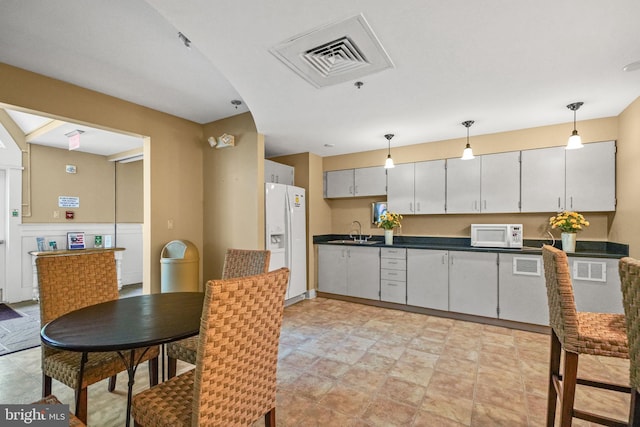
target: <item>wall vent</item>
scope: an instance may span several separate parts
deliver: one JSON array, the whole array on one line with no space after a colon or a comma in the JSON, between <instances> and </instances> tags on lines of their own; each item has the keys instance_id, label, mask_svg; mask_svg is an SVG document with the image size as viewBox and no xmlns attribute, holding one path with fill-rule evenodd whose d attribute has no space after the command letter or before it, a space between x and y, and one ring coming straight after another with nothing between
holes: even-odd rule
<instances>
[{"instance_id":1,"label":"wall vent","mask_svg":"<svg viewBox=\"0 0 640 427\"><path fill-rule=\"evenodd\" d=\"M307 81L316 87L328 86L363 77L394 66L392 62L363 15L359 14L353 17L315 29L287 40L269 50L274 56Z\"/></svg>"}]
</instances>

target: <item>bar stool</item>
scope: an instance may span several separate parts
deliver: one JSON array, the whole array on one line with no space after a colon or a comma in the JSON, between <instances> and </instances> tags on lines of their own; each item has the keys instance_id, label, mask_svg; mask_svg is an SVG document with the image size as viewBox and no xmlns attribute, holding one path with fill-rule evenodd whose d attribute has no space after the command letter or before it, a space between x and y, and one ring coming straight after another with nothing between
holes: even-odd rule
<instances>
[{"instance_id":1,"label":"bar stool","mask_svg":"<svg viewBox=\"0 0 640 427\"><path fill-rule=\"evenodd\" d=\"M560 399L560 427L571 426L573 417L605 425L618 427L627 426L625 422L574 408L576 384L616 391L630 393L630 388L626 386L584 379L577 377L578 363L578 355L585 354L629 359L629 354L625 321L625 316L620 314L578 312L576 309L568 261L566 253L546 244L542 249L549 308L551 335L550 367L548 389L547 427L554 427L557 400ZM564 354L564 371L560 372L562 354Z\"/></svg>"},{"instance_id":2,"label":"bar stool","mask_svg":"<svg viewBox=\"0 0 640 427\"><path fill-rule=\"evenodd\" d=\"M640 425L640 326L640 261L626 256L619 261L619 271L623 296L623 302L625 313L627 333L629 344L630 368L631 401L629 425L635 427Z\"/></svg>"}]
</instances>

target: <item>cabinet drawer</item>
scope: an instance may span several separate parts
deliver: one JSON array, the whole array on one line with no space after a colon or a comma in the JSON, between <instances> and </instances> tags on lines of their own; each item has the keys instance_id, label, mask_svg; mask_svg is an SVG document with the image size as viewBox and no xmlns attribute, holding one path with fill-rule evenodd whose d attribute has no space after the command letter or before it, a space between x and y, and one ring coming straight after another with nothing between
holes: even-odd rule
<instances>
[{"instance_id":1,"label":"cabinet drawer","mask_svg":"<svg viewBox=\"0 0 640 427\"><path fill-rule=\"evenodd\" d=\"M381 257L384 258L390 258L405 259L406 257L406 249L404 248L381 248Z\"/></svg>"},{"instance_id":2,"label":"cabinet drawer","mask_svg":"<svg viewBox=\"0 0 640 427\"><path fill-rule=\"evenodd\" d=\"M400 282L391 280L381 280L381 293L380 297L381 301L384 301L402 304L406 304L406 285L404 282Z\"/></svg>"},{"instance_id":3,"label":"cabinet drawer","mask_svg":"<svg viewBox=\"0 0 640 427\"><path fill-rule=\"evenodd\" d=\"M381 268L385 269L400 270L406 270L406 259L402 258L403 259L395 258L381 258Z\"/></svg>"},{"instance_id":4,"label":"cabinet drawer","mask_svg":"<svg viewBox=\"0 0 640 427\"><path fill-rule=\"evenodd\" d=\"M385 280L389 280L401 282L406 283L406 272L401 270L400 270L381 269L380 274L381 279Z\"/></svg>"}]
</instances>

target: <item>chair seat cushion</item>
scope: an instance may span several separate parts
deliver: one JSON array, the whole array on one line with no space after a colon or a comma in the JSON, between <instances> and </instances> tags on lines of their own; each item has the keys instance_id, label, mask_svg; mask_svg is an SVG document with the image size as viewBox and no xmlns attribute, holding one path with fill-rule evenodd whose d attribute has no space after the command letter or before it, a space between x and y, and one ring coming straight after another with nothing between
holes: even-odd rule
<instances>
[{"instance_id":1,"label":"chair seat cushion","mask_svg":"<svg viewBox=\"0 0 640 427\"><path fill-rule=\"evenodd\" d=\"M42 364L43 374L57 380L74 389L77 389L82 353L66 351L59 351L42 358ZM87 361L83 373L82 388L86 388L89 385L118 374L126 369L125 365L121 357L115 352L96 352L92 353L88 353ZM149 360L159 355L159 347L155 346L148 349L141 359L141 362ZM135 360L138 360L144 349L136 349ZM128 359L130 356L130 352L128 351L122 353Z\"/></svg>"},{"instance_id":2,"label":"chair seat cushion","mask_svg":"<svg viewBox=\"0 0 640 427\"><path fill-rule=\"evenodd\" d=\"M174 342L172 342L167 344L167 356L192 364L196 365L196 361L198 342L198 335Z\"/></svg>"},{"instance_id":3,"label":"chair seat cushion","mask_svg":"<svg viewBox=\"0 0 640 427\"><path fill-rule=\"evenodd\" d=\"M134 420L139 424L146 427L165 426L170 427L191 426L191 421L193 405L194 383L194 371L190 370L165 382L159 384L134 396L131 409Z\"/></svg>"},{"instance_id":4,"label":"chair seat cushion","mask_svg":"<svg viewBox=\"0 0 640 427\"><path fill-rule=\"evenodd\" d=\"M577 312L578 331L577 348L578 353L629 359L626 328L624 315L604 313Z\"/></svg>"}]
</instances>

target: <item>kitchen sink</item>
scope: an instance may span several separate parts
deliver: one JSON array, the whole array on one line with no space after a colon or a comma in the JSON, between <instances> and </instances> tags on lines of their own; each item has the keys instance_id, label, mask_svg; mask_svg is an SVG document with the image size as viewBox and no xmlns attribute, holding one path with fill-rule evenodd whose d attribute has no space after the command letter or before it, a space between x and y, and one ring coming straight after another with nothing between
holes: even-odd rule
<instances>
[{"instance_id":1,"label":"kitchen sink","mask_svg":"<svg viewBox=\"0 0 640 427\"><path fill-rule=\"evenodd\" d=\"M330 243L341 244L356 245L372 245L382 243L381 241L369 240L354 240L344 239L342 240L331 240L326 243Z\"/></svg>"}]
</instances>

